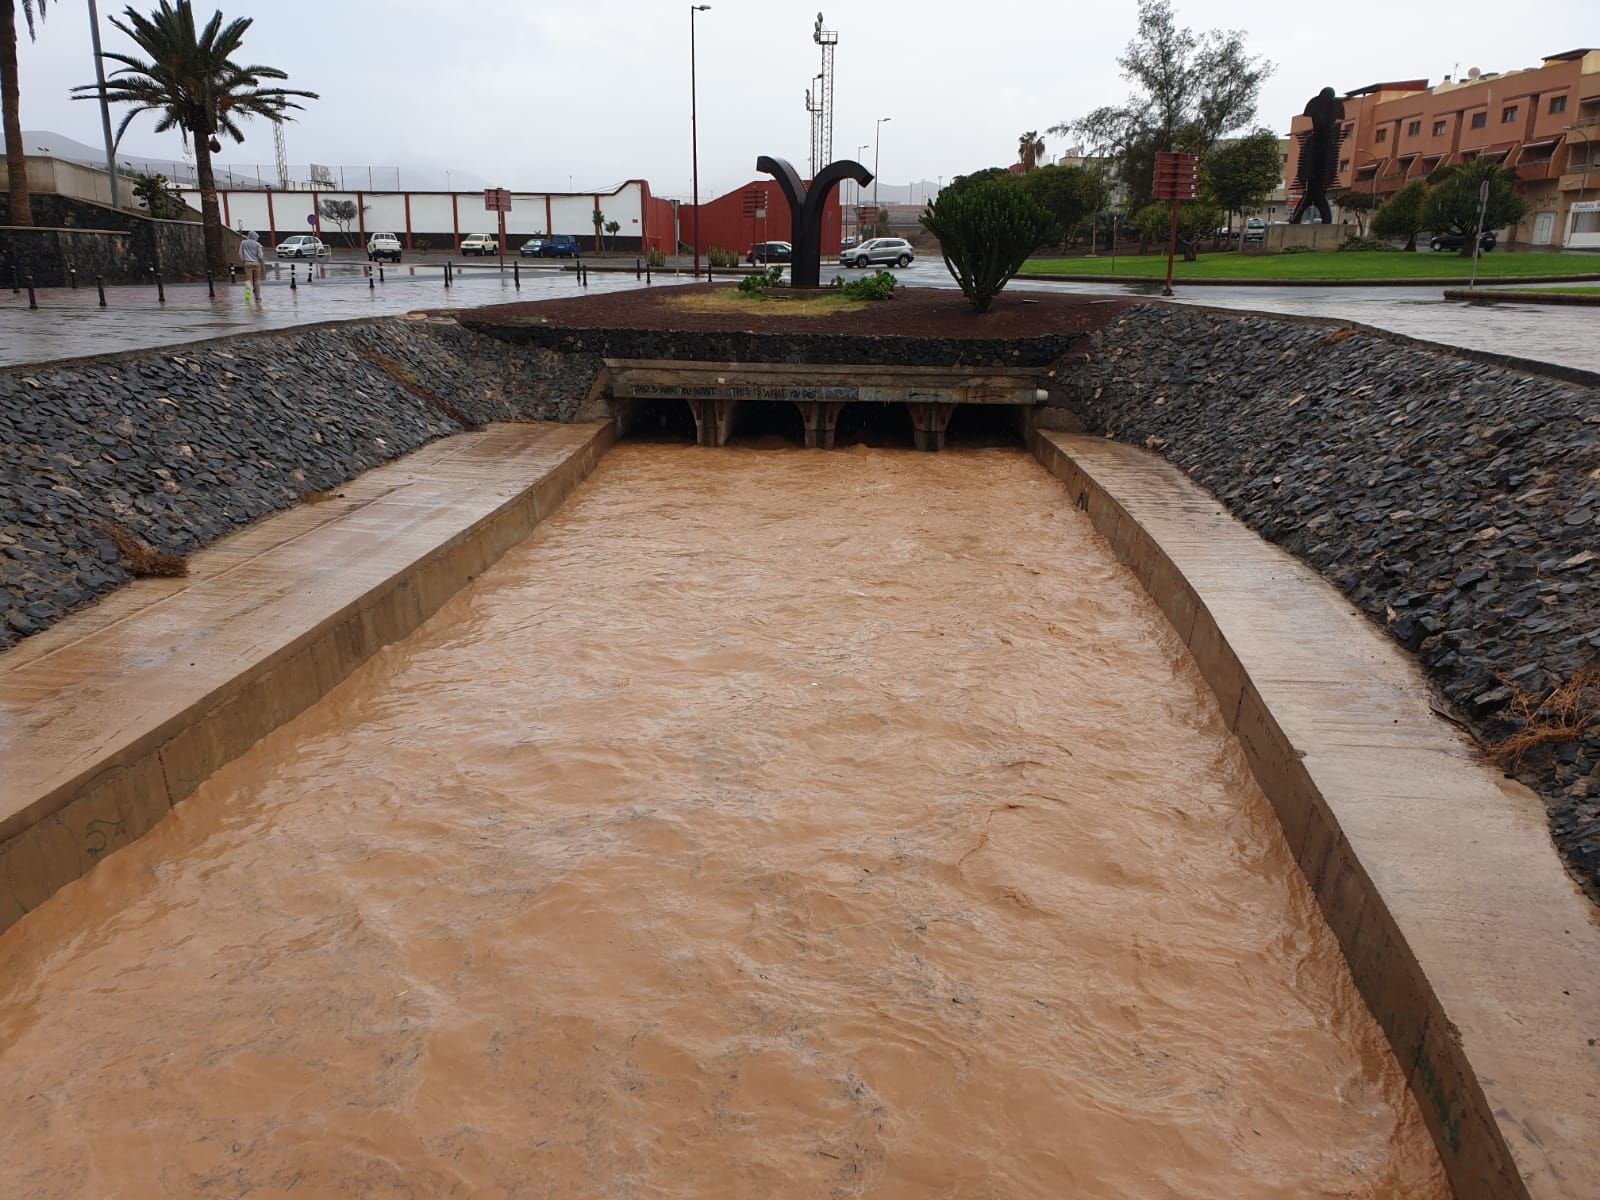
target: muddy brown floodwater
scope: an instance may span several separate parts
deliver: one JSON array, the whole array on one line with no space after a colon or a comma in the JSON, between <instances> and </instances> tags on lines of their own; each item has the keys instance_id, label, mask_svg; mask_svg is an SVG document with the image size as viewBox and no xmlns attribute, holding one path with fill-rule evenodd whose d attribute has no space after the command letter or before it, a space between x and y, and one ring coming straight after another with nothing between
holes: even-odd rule
<instances>
[{"instance_id":1,"label":"muddy brown floodwater","mask_svg":"<svg viewBox=\"0 0 1600 1200\"><path fill-rule=\"evenodd\" d=\"M160 825L0 936L0 1195L7 1197L792 1197L1169 1198L1446 1197L1438 1161L1399 1072L1200 677L1160 615L1055 482L1019 450L806 452L623 444L558 514L416 632L213 778Z\"/></svg>"}]
</instances>

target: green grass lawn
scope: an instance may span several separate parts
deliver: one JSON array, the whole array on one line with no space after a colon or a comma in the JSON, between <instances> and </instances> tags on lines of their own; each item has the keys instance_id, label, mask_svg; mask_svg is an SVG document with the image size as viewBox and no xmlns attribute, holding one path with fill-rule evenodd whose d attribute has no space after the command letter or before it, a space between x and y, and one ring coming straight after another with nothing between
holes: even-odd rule
<instances>
[{"instance_id":1,"label":"green grass lawn","mask_svg":"<svg viewBox=\"0 0 1600 1200\"><path fill-rule=\"evenodd\" d=\"M1299 254L1247 255L1231 252L1202 253L1196 262L1176 261L1174 279L1247 280L1405 280L1466 279L1471 271L1471 260L1451 253L1363 252L1323 251ZM1479 258L1478 279L1600 274L1600 255L1491 252ZM1109 255L1096 258L1031 259L1024 266L1021 274L1068 274L1132 280L1165 278L1165 254L1117 258L1114 272Z\"/></svg>"},{"instance_id":2,"label":"green grass lawn","mask_svg":"<svg viewBox=\"0 0 1600 1200\"><path fill-rule=\"evenodd\" d=\"M1495 295L1537 296L1550 294L1591 296L1600 298L1600 286L1563 286L1559 287L1522 288L1498 288L1492 289Z\"/></svg>"}]
</instances>

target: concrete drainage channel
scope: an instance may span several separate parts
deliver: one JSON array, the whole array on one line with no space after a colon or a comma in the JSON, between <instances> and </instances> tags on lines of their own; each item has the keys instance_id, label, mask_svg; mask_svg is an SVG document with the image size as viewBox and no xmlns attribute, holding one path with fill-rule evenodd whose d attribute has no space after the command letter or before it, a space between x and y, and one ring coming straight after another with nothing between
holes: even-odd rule
<instances>
[{"instance_id":1,"label":"concrete drainage channel","mask_svg":"<svg viewBox=\"0 0 1600 1200\"><path fill-rule=\"evenodd\" d=\"M331 511L303 505L200 553L188 582L139 582L0 657L0 743L14 787L0 816L0 862L13 938L28 936L28 914L112 852L154 827L165 811L271 731L310 707L382 647L401 640L557 508L649 402L683 405L703 446L723 446L751 406L789 406L798 411L807 445L826 448L846 404L905 405L919 448L937 450L956 405L1006 406L1037 457L1147 590L1190 651L1240 745L1411 1089L1457 1197L1584 1197L1600 1172L1600 1059L1594 1044L1600 980L1600 934L1592 910L1562 875L1534 798L1502 780L1433 712L1416 668L1309 571L1254 537L1180 474L1137 450L1041 429L1062 414L1051 372L610 358L583 400L584 416L599 416L597 390L610 390L609 420L590 426L499 426L446 439L348 483ZM138 645L140 663L94 701L84 690ZM214 618L254 608L247 655Z\"/></svg>"}]
</instances>

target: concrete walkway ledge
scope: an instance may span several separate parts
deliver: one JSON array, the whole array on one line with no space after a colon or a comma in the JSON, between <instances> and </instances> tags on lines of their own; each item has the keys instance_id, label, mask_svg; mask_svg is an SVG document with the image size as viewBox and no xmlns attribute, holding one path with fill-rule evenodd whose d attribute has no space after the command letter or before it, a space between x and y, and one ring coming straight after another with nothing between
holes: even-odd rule
<instances>
[{"instance_id":1,"label":"concrete walkway ledge","mask_svg":"<svg viewBox=\"0 0 1600 1200\"><path fill-rule=\"evenodd\" d=\"M188 578L138 581L0 655L0 931L113 851L145 833L213 772L327 693L377 650L408 635L460 588L552 513L615 440L614 426L606 424L502 424L439 441L343 484L336 496L268 518L193 555Z\"/></svg>"},{"instance_id":2,"label":"concrete walkway ledge","mask_svg":"<svg viewBox=\"0 0 1600 1200\"><path fill-rule=\"evenodd\" d=\"M1141 450L1098 438L1035 431L1031 446L1150 593L1189 648L1281 821L1285 836L1343 948L1358 987L1384 1030L1423 1112L1459 1200L1594 1200L1600 1189L1600 930L1594 909L1561 869L1538 798L1485 763L1464 737L1430 710L1428 691L1415 664L1314 571L1258 537L1171 464Z\"/></svg>"}]
</instances>

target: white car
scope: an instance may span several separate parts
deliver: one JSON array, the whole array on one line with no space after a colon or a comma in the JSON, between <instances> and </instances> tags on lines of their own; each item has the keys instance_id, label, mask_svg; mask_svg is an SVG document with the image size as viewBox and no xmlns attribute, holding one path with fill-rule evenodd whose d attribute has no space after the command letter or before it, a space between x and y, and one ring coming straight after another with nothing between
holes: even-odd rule
<instances>
[{"instance_id":1,"label":"white car","mask_svg":"<svg viewBox=\"0 0 1600 1200\"><path fill-rule=\"evenodd\" d=\"M907 267L914 261L914 253L910 244L904 238L872 238L857 246L841 252L841 265L862 268L875 264L880 264Z\"/></svg>"},{"instance_id":2,"label":"white car","mask_svg":"<svg viewBox=\"0 0 1600 1200\"><path fill-rule=\"evenodd\" d=\"M312 235L293 235L278 243L275 251L278 258L317 258L329 256L330 250L319 238Z\"/></svg>"},{"instance_id":3,"label":"white car","mask_svg":"<svg viewBox=\"0 0 1600 1200\"><path fill-rule=\"evenodd\" d=\"M373 233L367 242L366 251L370 262L386 259L397 263L401 261L402 248L400 240L393 233Z\"/></svg>"},{"instance_id":4,"label":"white car","mask_svg":"<svg viewBox=\"0 0 1600 1200\"><path fill-rule=\"evenodd\" d=\"M478 233L469 236L461 242L460 250L463 255L494 256L499 254L499 244L497 236L483 233Z\"/></svg>"}]
</instances>

